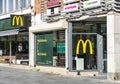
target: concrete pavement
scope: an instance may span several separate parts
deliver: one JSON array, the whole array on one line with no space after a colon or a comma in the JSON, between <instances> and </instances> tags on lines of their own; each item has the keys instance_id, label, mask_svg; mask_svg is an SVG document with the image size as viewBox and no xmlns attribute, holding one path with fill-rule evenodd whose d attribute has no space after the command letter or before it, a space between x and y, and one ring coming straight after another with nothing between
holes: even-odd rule
<instances>
[{"instance_id":1,"label":"concrete pavement","mask_svg":"<svg viewBox=\"0 0 120 84\"><path fill-rule=\"evenodd\" d=\"M39 70L32 67L30 67L26 65L16 65L10 64L12 65L0 63L0 75L1 73L0 77L0 84L9 84L7 83L1 83L5 81L3 81L1 81L1 79L4 80L3 79L6 74L6 77L10 77L11 79L11 75L18 76L16 75L20 75L22 78L23 79L24 79L25 76L29 78L29 75L28 74L34 74L34 76L32 75L34 77L32 77L28 80L27 78L27 80L22 80L27 82L29 83L20 83L22 84L26 84L30 83L28 81L30 81L30 79L33 81L38 80L36 81L41 81L43 82L41 83L36 82L36 83L33 82L29 84L45 84L49 83L50 80L51 81L54 81L51 83L58 84L74 84L72 83L77 84L102 84L100 83L105 84L120 84L120 81L113 81L107 80L106 74L102 74L98 76L79 76L75 75L77 76L67 75L68 74L64 75L51 73L41 73L41 71L39 71ZM50 78L49 81L46 81L47 80L45 80L47 76L48 79L50 75ZM41 77L44 77L44 74L45 76L46 77L42 79L44 80L41 80ZM7 81L12 81L12 80L8 78L9 80ZM22 81L21 78L19 82ZM23 74L24 77L22 77L22 74ZM11 83L14 84L16 83ZM52 75L52 79L51 77ZM19 84L18 82L17 84ZM2 77L3 75L3 78ZM55 80L52 80L53 79ZM57 83L58 82L60 83Z\"/></svg>"}]
</instances>

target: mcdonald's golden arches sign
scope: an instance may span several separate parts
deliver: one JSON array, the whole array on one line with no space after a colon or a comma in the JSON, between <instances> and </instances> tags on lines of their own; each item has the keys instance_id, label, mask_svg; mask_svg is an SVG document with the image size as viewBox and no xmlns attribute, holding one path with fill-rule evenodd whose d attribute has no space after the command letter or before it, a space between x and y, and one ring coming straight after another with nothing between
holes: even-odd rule
<instances>
[{"instance_id":1,"label":"mcdonald's golden arches sign","mask_svg":"<svg viewBox=\"0 0 120 84\"><path fill-rule=\"evenodd\" d=\"M11 15L11 27L24 27L25 25L25 19L24 15Z\"/></svg>"},{"instance_id":2,"label":"mcdonald's golden arches sign","mask_svg":"<svg viewBox=\"0 0 120 84\"><path fill-rule=\"evenodd\" d=\"M90 52L88 53L93 54L93 47L91 42L88 38L86 41L83 41L81 38L77 43L76 50L76 54L77 56L80 52L80 46L81 48L80 44L82 44L83 52L84 53L86 53L88 44L89 44L89 50Z\"/></svg>"}]
</instances>

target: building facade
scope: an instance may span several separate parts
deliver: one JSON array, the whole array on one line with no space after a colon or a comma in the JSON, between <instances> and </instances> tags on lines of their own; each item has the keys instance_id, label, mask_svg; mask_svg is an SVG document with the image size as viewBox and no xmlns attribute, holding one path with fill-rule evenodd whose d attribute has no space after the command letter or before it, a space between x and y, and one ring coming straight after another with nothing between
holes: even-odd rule
<instances>
[{"instance_id":1,"label":"building facade","mask_svg":"<svg viewBox=\"0 0 120 84\"><path fill-rule=\"evenodd\" d=\"M34 10L36 14L32 18L33 21L32 25L29 30L29 38L30 36L29 43L30 47L29 48L30 53L29 54L29 65L32 66L40 66L38 65L45 66L54 66L58 67L59 66L63 67L67 70L72 71L97 71L100 73L104 73L104 72L108 74L108 79L116 80L120 80L120 70L119 66L120 62L119 61L120 57L119 56L119 44L120 46L119 39L119 20L120 16L119 11L119 1L115 0L35 0L34 7L35 5Z\"/></svg>"},{"instance_id":2,"label":"building facade","mask_svg":"<svg viewBox=\"0 0 120 84\"><path fill-rule=\"evenodd\" d=\"M119 0L0 0L0 56L16 56L16 64L20 64L21 60L29 61L29 65L34 67L37 66L51 66L55 68L60 67L64 68L68 71L73 72L96 71L100 73L107 73L108 79L116 80L120 80L120 66L119 68L120 63L119 58L120 60L120 47L119 49L120 43L120 34L119 30L120 24L119 26L120 21Z\"/></svg>"},{"instance_id":3,"label":"building facade","mask_svg":"<svg viewBox=\"0 0 120 84\"><path fill-rule=\"evenodd\" d=\"M0 58L1 60L0 61L3 62L13 62L12 60L16 59L17 64L20 64L20 61L19 60L23 59L27 59L28 61L29 57L29 44L28 40L29 42L29 37L28 33L29 27L31 24L31 0L0 0L0 50L1 54L0 52L1 58ZM15 64L15 61L14 62Z\"/></svg>"}]
</instances>

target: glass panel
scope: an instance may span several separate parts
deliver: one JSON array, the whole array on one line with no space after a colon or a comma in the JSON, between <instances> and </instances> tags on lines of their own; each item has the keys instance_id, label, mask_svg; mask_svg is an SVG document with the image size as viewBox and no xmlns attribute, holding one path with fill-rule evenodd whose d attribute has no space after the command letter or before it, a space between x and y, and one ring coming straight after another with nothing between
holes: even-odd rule
<instances>
[{"instance_id":1,"label":"glass panel","mask_svg":"<svg viewBox=\"0 0 120 84\"><path fill-rule=\"evenodd\" d=\"M26 0L21 0L21 8L26 8Z\"/></svg>"},{"instance_id":2,"label":"glass panel","mask_svg":"<svg viewBox=\"0 0 120 84\"><path fill-rule=\"evenodd\" d=\"M97 46L97 38L96 34L98 34L102 36L103 38L103 51L100 53L103 53L102 58L102 63L100 64L105 63L102 65L104 69L103 71L106 72L107 64L107 47L106 43L107 45L106 32L106 23L104 22L98 22L92 21L94 22L90 21L92 22L88 21L81 21L79 22L73 22L72 27L72 45L73 61L72 59L73 63L73 70L76 70L78 66L76 66L77 62L76 63L76 59L83 58L84 60L84 69L98 69L99 67L99 63L97 63L101 60L99 59L97 58L100 56L97 56L98 52L97 54L97 49L99 50ZM92 49L93 49L93 54L90 54L91 50ZM92 47L91 49L90 47L92 43ZM89 41L87 41L88 39ZM90 43L88 42L90 41Z\"/></svg>"},{"instance_id":3,"label":"glass panel","mask_svg":"<svg viewBox=\"0 0 120 84\"><path fill-rule=\"evenodd\" d=\"M10 20L12 19L8 18L6 19L4 19L0 20L0 30L4 30L12 28L11 27L11 21Z\"/></svg>"},{"instance_id":4,"label":"glass panel","mask_svg":"<svg viewBox=\"0 0 120 84\"><path fill-rule=\"evenodd\" d=\"M8 12L7 11L7 8L6 3L7 5L6 0L4 0L4 13Z\"/></svg>"},{"instance_id":5,"label":"glass panel","mask_svg":"<svg viewBox=\"0 0 120 84\"><path fill-rule=\"evenodd\" d=\"M0 0L0 14L2 14L2 9L3 11L2 4L2 0Z\"/></svg>"},{"instance_id":6,"label":"glass panel","mask_svg":"<svg viewBox=\"0 0 120 84\"><path fill-rule=\"evenodd\" d=\"M72 38L73 38L73 42L72 40L73 46L73 69L77 69L76 64L76 59L81 59L81 57L84 61L84 65L83 65L85 69L97 69L97 36L95 35L79 34L78 36L78 34L74 34Z\"/></svg>"},{"instance_id":7,"label":"glass panel","mask_svg":"<svg viewBox=\"0 0 120 84\"><path fill-rule=\"evenodd\" d=\"M47 33L37 34L36 35L36 50L37 48L36 53L36 62L38 65L41 64L55 66L65 67L65 31L63 30L59 31L54 31L53 33L45 32ZM46 62L47 60L50 61L50 59L52 60L53 64L47 63ZM48 45L52 45L51 47ZM50 52L49 53L49 54L46 53ZM50 58L47 57L49 56ZM51 35L52 34L52 37Z\"/></svg>"},{"instance_id":8,"label":"glass panel","mask_svg":"<svg viewBox=\"0 0 120 84\"><path fill-rule=\"evenodd\" d=\"M11 37L11 41L12 47L11 45L12 49L12 55L16 55L18 51L18 44L21 43L23 47L23 49L21 53L22 55L23 53L26 54L24 53L28 54L28 35L22 35L18 36L20 35L16 36L18 35L14 35L12 36ZM9 55L10 54L9 49L10 51L10 44L9 46L10 42L10 36L3 36L5 37L0 37L0 50L4 51L3 52L3 55ZM19 40L20 39L22 40Z\"/></svg>"},{"instance_id":9,"label":"glass panel","mask_svg":"<svg viewBox=\"0 0 120 84\"><path fill-rule=\"evenodd\" d=\"M9 0L9 12L12 12L13 10L13 0Z\"/></svg>"},{"instance_id":10,"label":"glass panel","mask_svg":"<svg viewBox=\"0 0 120 84\"><path fill-rule=\"evenodd\" d=\"M18 2L19 4L18 0L16 0L16 4L15 9L18 10L18 4L19 6Z\"/></svg>"},{"instance_id":11,"label":"glass panel","mask_svg":"<svg viewBox=\"0 0 120 84\"><path fill-rule=\"evenodd\" d=\"M95 28L97 28L97 24L88 22L83 22L85 21L81 22L77 22L73 23L72 27L73 25L73 33L87 33L85 32L90 33L96 33L97 29Z\"/></svg>"},{"instance_id":12,"label":"glass panel","mask_svg":"<svg viewBox=\"0 0 120 84\"><path fill-rule=\"evenodd\" d=\"M28 8L30 5L31 4L31 0L26 0L26 7Z\"/></svg>"}]
</instances>

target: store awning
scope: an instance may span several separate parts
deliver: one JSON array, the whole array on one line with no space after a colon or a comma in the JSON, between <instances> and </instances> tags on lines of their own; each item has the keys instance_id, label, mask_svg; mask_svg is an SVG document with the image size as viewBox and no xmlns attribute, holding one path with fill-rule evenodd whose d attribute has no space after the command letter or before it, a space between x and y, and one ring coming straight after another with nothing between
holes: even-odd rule
<instances>
[{"instance_id":1,"label":"store awning","mask_svg":"<svg viewBox=\"0 0 120 84\"><path fill-rule=\"evenodd\" d=\"M0 36L7 36L14 35L18 34L19 30L20 29L14 29L10 30L0 31Z\"/></svg>"}]
</instances>

